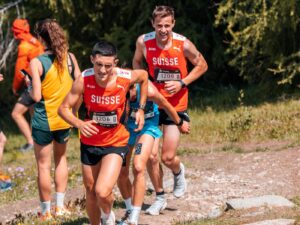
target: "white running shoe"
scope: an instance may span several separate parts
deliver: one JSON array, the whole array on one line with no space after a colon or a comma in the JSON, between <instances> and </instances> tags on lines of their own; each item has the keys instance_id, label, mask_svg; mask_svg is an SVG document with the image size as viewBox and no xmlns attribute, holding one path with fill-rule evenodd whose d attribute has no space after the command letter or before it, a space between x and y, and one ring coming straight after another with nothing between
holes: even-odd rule
<instances>
[{"instance_id":1,"label":"white running shoe","mask_svg":"<svg viewBox=\"0 0 300 225\"><path fill-rule=\"evenodd\" d=\"M186 190L187 186L185 178L185 168L183 164L181 163L180 162L180 167L181 171L180 174L176 175L174 175L174 184L173 195L178 198L182 197L184 194Z\"/></svg>"},{"instance_id":2,"label":"white running shoe","mask_svg":"<svg viewBox=\"0 0 300 225\"><path fill-rule=\"evenodd\" d=\"M103 216L102 221L102 225L115 225L115 215L113 211L111 211L109 216L106 220Z\"/></svg>"},{"instance_id":3,"label":"white running shoe","mask_svg":"<svg viewBox=\"0 0 300 225\"><path fill-rule=\"evenodd\" d=\"M166 200L164 196L163 197L157 196L155 201L146 211L147 214L154 215L159 215L161 211L165 209L167 205L167 204Z\"/></svg>"}]
</instances>

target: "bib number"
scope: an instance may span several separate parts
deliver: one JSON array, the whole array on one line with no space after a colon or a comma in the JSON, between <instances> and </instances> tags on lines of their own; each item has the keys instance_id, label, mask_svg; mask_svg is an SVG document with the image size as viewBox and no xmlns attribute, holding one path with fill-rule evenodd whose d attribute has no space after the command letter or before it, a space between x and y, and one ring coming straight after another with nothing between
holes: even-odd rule
<instances>
[{"instance_id":1,"label":"bib number","mask_svg":"<svg viewBox=\"0 0 300 225\"><path fill-rule=\"evenodd\" d=\"M156 82L161 83L165 82L166 81L177 81L181 80L181 75L179 70L169 70L157 68L156 67L154 71L155 77Z\"/></svg>"},{"instance_id":2,"label":"bib number","mask_svg":"<svg viewBox=\"0 0 300 225\"><path fill-rule=\"evenodd\" d=\"M118 122L117 114L116 111L111 111L113 112L94 112L92 116L92 119L97 122L98 125L105 127L113 127L117 126Z\"/></svg>"}]
</instances>

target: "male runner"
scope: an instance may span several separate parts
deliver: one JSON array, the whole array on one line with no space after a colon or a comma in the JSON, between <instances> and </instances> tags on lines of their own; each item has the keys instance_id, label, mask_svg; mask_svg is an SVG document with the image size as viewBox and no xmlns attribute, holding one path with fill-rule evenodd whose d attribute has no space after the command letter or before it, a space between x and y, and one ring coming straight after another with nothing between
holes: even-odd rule
<instances>
[{"instance_id":1,"label":"male runner","mask_svg":"<svg viewBox=\"0 0 300 225\"><path fill-rule=\"evenodd\" d=\"M197 49L193 43L185 37L172 31L175 25L174 12L173 8L166 6L157 6L152 13L152 25L155 31L139 36L136 43L136 48L133 60L133 68L143 68L143 58L147 62L150 78L159 91L172 105L176 110L179 116L188 122L191 121L187 112L188 100L188 91L187 86L204 74L208 67L206 62L202 55ZM174 174L174 184L173 193L175 197L179 197L183 196L186 190L185 169L179 158L176 154L176 150L179 145L180 137L180 132L178 128L162 108L160 111L160 125L162 125L163 136L162 151L161 157L162 161ZM166 204L163 187L162 174L157 157L150 157L148 165L148 171L156 192L156 201L146 212L152 215L158 215L161 210L165 208ZM187 60L195 67L188 73L187 66ZM158 146L159 142L157 141L152 154L157 156Z\"/></svg>"}]
</instances>

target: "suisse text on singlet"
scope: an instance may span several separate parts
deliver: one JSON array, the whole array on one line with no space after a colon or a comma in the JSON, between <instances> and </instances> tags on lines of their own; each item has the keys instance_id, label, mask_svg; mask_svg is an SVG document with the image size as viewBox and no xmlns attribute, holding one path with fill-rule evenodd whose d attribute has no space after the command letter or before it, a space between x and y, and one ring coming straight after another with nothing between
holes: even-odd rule
<instances>
[{"instance_id":1,"label":"suisse text on singlet","mask_svg":"<svg viewBox=\"0 0 300 225\"><path fill-rule=\"evenodd\" d=\"M179 65L178 61L178 57L170 58L154 57L153 56L152 61L153 65L160 65L173 66L177 66Z\"/></svg>"},{"instance_id":2,"label":"suisse text on singlet","mask_svg":"<svg viewBox=\"0 0 300 225\"><path fill-rule=\"evenodd\" d=\"M97 103L107 105L120 104L120 97L119 95L115 96L103 96L91 95L91 102L93 103Z\"/></svg>"}]
</instances>

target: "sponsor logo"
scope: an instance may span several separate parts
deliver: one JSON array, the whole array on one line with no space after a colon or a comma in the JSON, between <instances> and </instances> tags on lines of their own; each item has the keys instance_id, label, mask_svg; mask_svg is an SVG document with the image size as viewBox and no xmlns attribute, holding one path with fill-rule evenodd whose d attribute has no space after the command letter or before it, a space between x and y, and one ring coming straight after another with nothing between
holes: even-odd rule
<instances>
[{"instance_id":1,"label":"sponsor logo","mask_svg":"<svg viewBox=\"0 0 300 225\"><path fill-rule=\"evenodd\" d=\"M174 46L173 49L178 51L181 52L181 49L178 47Z\"/></svg>"},{"instance_id":2,"label":"sponsor logo","mask_svg":"<svg viewBox=\"0 0 300 225\"><path fill-rule=\"evenodd\" d=\"M93 85L87 84L87 88L94 89L95 89L95 85Z\"/></svg>"},{"instance_id":3,"label":"sponsor logo","mask_svg":"<svg viewBox=\"0 0 300 225\"><path fill-rule=\"evenodd\" d=\"M121 90L125 91L125 88L121 85L118 84L117 87L123 89Z\"/></svg>"},{"instance_id":4,"label":"sponsor logo","mask_svg":"<svg viewBox=\"0 0 300 225\"><path fill-rule=\"evenodd\" d=\"M149 51L156 51L156 48L149 47L148 50Z\"/></svg>"}]
</instances>

